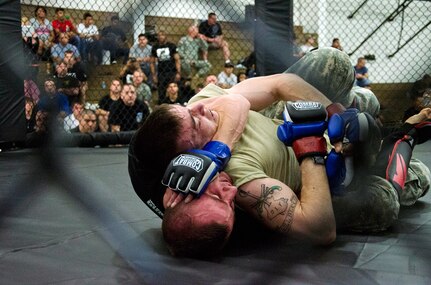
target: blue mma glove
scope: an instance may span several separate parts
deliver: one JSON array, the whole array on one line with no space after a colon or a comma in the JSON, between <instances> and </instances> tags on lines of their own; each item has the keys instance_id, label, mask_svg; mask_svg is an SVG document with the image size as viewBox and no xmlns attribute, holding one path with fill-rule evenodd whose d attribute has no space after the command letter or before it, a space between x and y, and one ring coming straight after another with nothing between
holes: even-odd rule
<instances>
[{"instance_id":1,"label":"blue mma glove","mask_svg":"<svg viewBox=\"0 0 431 285\"><path fill-rule=\"evenodd\" d=\"M298 101L296 102L287 102L283 113L284 123L278 127L277 132L278 139L288 146L292 146L298 161L301 162L305 157L316 156L324 157L326 154L326 142L323 136L327 126L326 118L328 117L325 109L319 102L312 102Z\"/></svg>"},{"instance_id":2,"label":"blue mma glove","mask_svg":"<svg viewBox=\"0 0 431 285\"><path fill-rule=\"evenodd\" d=\"M186 194L191 193L197 196L201 195L218 172L224 169L230 158L231 154L229 147L224 143L217 141L212 141L205 145L203 149L194 149L178 156L171 161L166 170L162 180L162 184L176 191Z\"/></svg>"},{"instance_id":3,"label":"blue mma glove","mask_svg":"<svg viewBox=\"0 0 431 285\"><path fill-rule=\"evenodd\" d=\"M343 113L339 114L335 114L329 119L328 126L328 135L330 139L331 143L342 142L346 142L353 143L366 141L368 137L369 126L367 117L371 116L366 113L360 113L358 109L353 108L349 108Z\"/></svg>"},{"instance_id":4,"label":"blue mma glove","mask_svg":"<svg viewBox=\"0 0 431 285\"><path fill-rule=\"evenodd\" d=\"M277 128L277 135L280 141L281 141L288 146L292 146L293 142L297 139L310 136L322 136L328 126L326 121L327 115L326 111L320 103L316 102L311 102L300 101L296 102L287 102L284 108L283 115L284 123Z\"/></svg>"},{"instance_id":5,"label":"blue mma glove","mask_svg":"<svg viewBox=\"0 0 431 285\"><path fill-rule=\"evenodd\" d=\"M343 184L345 180L346 176L346 167L344 157L341 153L337 153L333 148L328 155L325 162L326 170L328 181L330 187L331 195L338 196L342 195L344 188Z\"/></svg>"}]
</instances>

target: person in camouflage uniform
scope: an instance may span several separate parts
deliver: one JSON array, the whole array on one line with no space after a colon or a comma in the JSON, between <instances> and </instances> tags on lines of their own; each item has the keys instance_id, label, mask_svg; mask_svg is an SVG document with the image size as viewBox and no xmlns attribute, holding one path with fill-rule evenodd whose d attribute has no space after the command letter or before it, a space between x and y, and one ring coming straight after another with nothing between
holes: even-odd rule
<instances>
[{"instance_id":1,"label":"person in camouflage uniform","mask_svg":"<svg viewBox=\"0 0 431 285\"><path fill-rule=\"evenodd\" d=\"M306 196L308 189L319 189L319 186L302 188L304 183L320 183L319 176L303 181L300 172L300 167L291 148L287 148L276 138L277 126L284 122L277 120L286 103L281 100L262 112L271 118L266 118L256 113L264 104L256 106L248 113L246 125L232 151L232 156L224 171L231 176L232 182L224 181L231 188L240 187L235 201L238 211L243 211L276 231L288 234L296 216L300 222L296 229L302 225L307 230L297 235L309 239L315 238L320 242L331 242L336 237L320 240L320 235L305 235L311 231L327 233L327 228L332 232L335 222L338 230L377 232L387 229L397 219L400 205L409 205L425 194L430 187L430 173L427 167L419 161L408 159L406 165L410 163L404 187L400 190L378 172L388 166L388 156L383 152L379 160L375 158L380 148L380 132L373 119L367 120L370 130L368 140L355 146L353 154L354 175L351 183L345 186L341 195L323 196L328 191L318 191ZM187 249L197 246L197 240L187 233L199 232L201 226L208 222L208 216L213 212L222 220L227 212L226 221L233 223L232 204L222 208L216 205L221 198L206 207L201 207L203 202L208 202L213 192L210 188L221 189L214 180L202 195L209 193L206 200L201 198L185 202L185 196L164 187L159 182L167 162L184 149L176 149L175 140L186 141L205 135L209 128L197 129L186 125L193 125L194 120L181 120L189 115L174 117L165 122L170 129L169 134L178 133L180 137L173 136L173 142L166 143L166 132L157 118L164 117L159 114L148 119L131 142L129 152L129 173L136 192L151 209L164 219L164 237L171 236L178 246L187 245ZM353 68L346 55L334 48L313 50L287 71L293 74L282 74L246 80L230 89L222 89L210 84L189 101L188 109L200 107L205 113L196 117L214 119L208 102L205 110L205 99L218 98L235 98L241 94L250 101L252 96L284 98L295 100L313 97L313 100L340 102L347 107L352 106L377 111L376 100L371 99L371 93L363 93L360 89L352 91L354 76ZM402 130L383 142L392 150L391 144L410 133L417 123L431 117L431 109L427 109L425 114L410 121L410 129ZM297 216L293 215L291 209L296 209L297 202L308 208L309 203L303 202L308 197L313 197L312 201L318 204ZM230 233L232 227L228 227L226 234L205 238L222 246ZM146 146L147 136L158 137L160 133L167 149L160 149L161 140ZM323 211L307 217L307 213L332 207L335 218L324 216L329 211ZM220 104L220 113L234 114L226 109L236 104ZM176 112L161 108L156 111L167 116ZM421 140L412 134L412 147ZM172 121L178 122L178 132L172 130ZM310 84L298 84L298 76L304 79ZM188 114L184 107L175 107L176 111ZM208 251L208 244L202 242L202 248ZM162 207L157 204L164 193ZM154 161L162 161L155 170ZM318 92L324 99L313 92L317 89L325 93ZM218 135L211 133L208 141ZM310 230L306 227L310 224L316 227ZM277 191L281 191L279 196L272 195ZM297 90L302 90L305 94L297 94ZM311 73L320 73L320 78ZM288 93L282 96L273 93ZM290 88L295 84L301 88ZM195 132L198 136L188 135ZM205 146L206 140L200 143ZM200 217L198 222L194 217ZM227 223L217 223L222 226Z\"/></svg>"},{"instance_id":2,"label":"person in camouflage uniform","mask_svg":"<svg viewBox=\"0 0 431 285\"><path fill-rule=\"evenodd\" d=\"M418 159L412 158L409 165L404 191L396 191L389 181L379 176L371 175L367 169L375 164L375 158L378 152L381 138L379 134L375 134L374 138L368 142L373 151L355 154L364 162L362 165L356 164L356 170L357 174L347 189L347 193L341 197L333 196L333 206L338 228L356 231L376 232L384 230L397 219L400 206L409 206L413 204L429 190L431 177L429 168ZM299 76L324 94L331 101L340 103L346 107L354 107L362 112L366 112L376 118L380 111L380 105L378 99L371 90L354 85L355 77L353 68L347 54L333 48L319 48L308 53L300 60L286 70L285 73L293 73ZM267 117L281 119L284 108L286 102L281 101L275 103L261 112ZM379 213L374 215L369 213Z\"/></svg>"},{"instance_id":3,"label":"person in camouflage uniform","mask_svg":"<svg viewBox=\"0 0 431 285\"><path fill-rule=\"evenodd\" d=\"M198 77L202 77L206 75L209 71L212 65L210 63L207 58L208 52L208 46L207 42L198 37L198 27L193 25L188 28L188 35L181 38L178 43L177 50L180 56L181 60L181 68L183 77L190 78L192 73L192 67L196 68ZM199 51L203 52L202 53L202 60L199 59Z\"/></svg>"}]
</instances>

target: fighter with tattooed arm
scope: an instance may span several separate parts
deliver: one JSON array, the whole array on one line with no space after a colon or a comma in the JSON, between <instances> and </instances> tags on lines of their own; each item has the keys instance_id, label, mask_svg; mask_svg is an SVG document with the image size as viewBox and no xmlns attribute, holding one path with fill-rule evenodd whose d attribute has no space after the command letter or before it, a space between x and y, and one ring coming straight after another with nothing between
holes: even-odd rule
<instances>
[{"instance_id":1,"label":"fighter with tattooed arm","mask_svg":"<svg viewBox=\"0 0 431 285\"><path fill-rule=\"evenodd\" d=\"M329 54L334 56L334 73L320 73L341 78L333 90L325 91L326 98L321 92L319 84L308 84L297 67L298 75L288 73L249 79L226 91L211 84L193 98L188 106L162 106L155 110L136 134L130 146L129 157L129 171L135 191L150 208L160 216L164 215L163 228L164 237L173 255L204 256L219 252L228 239L233 227L235 207L254 217L268 227L291 237L326 245L336 238L336 225L353 229L380 230L390 225L396 217L400 201L399 195L388 180L372 175L365 180L374 186L357 193L358 179L352 179L347 186L345 171L339 160L341 146L340 141L348 139L352 143L362 142L367 139L371 148L378 150L380 142L375 124L371 117L352 110L345 111L341 104L332 104L330 100L343 101L347 108L356 97L348 97L354 80L349 60L331 50ZM268 118L259 113L280 115L277 101L287 101L305 100L314 102L288 103L284 112L286 121ZM381 219L362 221L368 217L356 209L366 209L370 211L369 204L377 204L376 210L384 212ZM331 139L338 151L327 154L326 140L322 137L328 126L328 115L332 118L329 122ZM418 198L429 188L429 170L427 178L416 184L420 191ZM337 215L348 215L348 221L340 218L340 223ZM328 176L333 190L332 201ZM162 187L161 180L171 188ZM417 128L413 125L408 132ZM324 54L324 49L316 58ZM426 113L421 120L430 115Z\"/></svg>"}]
</instances>

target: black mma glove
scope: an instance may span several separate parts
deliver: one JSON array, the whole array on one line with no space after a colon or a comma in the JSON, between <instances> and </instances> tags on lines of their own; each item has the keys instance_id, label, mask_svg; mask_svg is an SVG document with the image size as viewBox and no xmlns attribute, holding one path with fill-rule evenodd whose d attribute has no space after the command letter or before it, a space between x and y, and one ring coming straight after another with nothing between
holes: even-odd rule
<instances>
[{"instance_id":1,"label":"black mma glove","mask_svg":"<svg viewBox=\"0 0 431 285\"><path fill-rule=\"evenodd\" d=\"M217 141L212 141L205 145L203 149L194 149L178 156L171 161L166 170L162 182L162 184L176 191L186 194L191 193L199 197L206 189L208 185L216 175L220 171L225 167L231 156L230 148L224 143Z\"/></svg>"}]
</instances>

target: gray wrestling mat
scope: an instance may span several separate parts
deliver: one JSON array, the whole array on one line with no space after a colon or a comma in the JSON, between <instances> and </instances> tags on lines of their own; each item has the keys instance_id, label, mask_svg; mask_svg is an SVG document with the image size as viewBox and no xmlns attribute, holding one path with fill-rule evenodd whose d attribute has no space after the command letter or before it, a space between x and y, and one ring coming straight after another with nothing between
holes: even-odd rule
<instances>
[{"instance_id":1,"label":"gray wrestling mat","mask_svg":"<svg viewBox=\"0 0 431 285\"><path fill-rule=\"evenodd\" d=\"M38 150L22 150L0 153L0 284L228 284L431 284L431 194L423 198L414 206L402 209L399 221L386 233L378 235L339 234L335 243L328 247L315 247L275 235L258 228L237 229L224 254L215 260L174 259L170 256L164 246L160 228L161 220L146 207L134 193L127 172L127 148L66 148L42 157ZM417 147L414 155L431 167L431 141Z\"/></svg>"}]
</instances>

